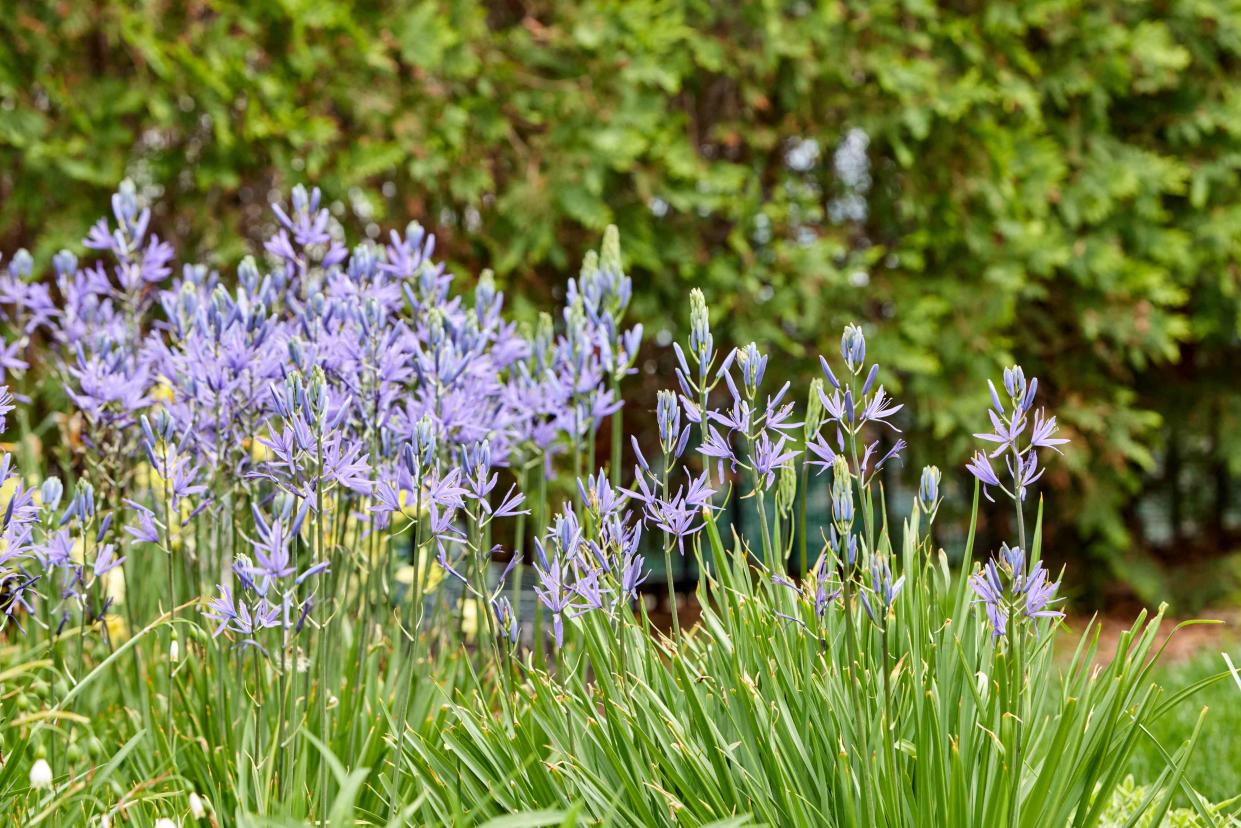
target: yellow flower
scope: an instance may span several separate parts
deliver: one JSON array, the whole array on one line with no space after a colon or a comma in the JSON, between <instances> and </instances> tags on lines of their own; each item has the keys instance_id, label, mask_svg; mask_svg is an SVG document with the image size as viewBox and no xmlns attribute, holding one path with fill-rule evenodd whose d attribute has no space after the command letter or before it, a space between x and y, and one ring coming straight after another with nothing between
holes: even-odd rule
<instances>
[{"instance_id":1,"label":"yellow flower","mask_svg":"<svg viewBox=\"0 0 1241 828\"><path fill-rule=\"evenodd\" d=\"M476 637L478 629L478 613L477 609L478 605L476 601L469 600L464 595L459 599L465 601L463 610L462 627L463 636L468 640L472 640Z\"/></svg>"},{"instance_id":2,"label":"yellow flower","mask_svg":"<svg viewBox=\"0 0 1241 828\"><path fill-rule=\"evenodd\" d=\"M253 462L258 463L269 461L272 455L271 449L259 439L261 435L256 433L253 437L247 438L243 441L243 447L248 449Z\"/></svg>"},{"instance_id":3,"label":"yellow flower","mask_svg":"<svg viewBox=\"0 0 1241 828\"><path fill-rule=\"evenodd\" d=\"M139 489L153 489L156 482L160 481L160 477L156 471L149 463L144 461L139 463L134 466L133 477L135 487Z\"/></svg>"},{"instance_id":4,"label":"yellow flower","mask_svg":"<svg viewBox=\"0 0 1241 828\"><path fill-rule=\"evenodd\" d=\"M19 482L19 477L15 475L6 479L0 487L0 506L6 509L16 490Z\"/></svg>"},{"instance_id":5,"label":"yellow flower","mask_svg":"<svg viewBox=\"0 0 1241 828\"><path fill-rule=\"evenodd\" d=\"M424 595L432 595L444 580L444 571L442 567L433 563L424 574L426 582L420 586ZM396 571L396 578L399 583L408 587L412 587L415 573L414 567L409 564L404 564Z\"/></svg>"},{"instance_id":6,"label":"yellow flower","mask_svg":"<svg viewBox=\"0 0 1241 828\"><path fill-rule=\"evenodd\" d=\"M165 403L171 403L175 398L175 394L171 383L165 376L160 376L155 386L151 392L151 396L154 401Z\"/></svg>"},{"instance_id":7,"label":"yellow flower","mask_svg":"<svg viewBox=\"0 0 1241 828\"><path fill-rule=\"evenodd\" d=\"M129 631L125 618L120 614L116 612L110 612L104 617L108 632L109 640L116 644L118 644L128 639L129 635Z\"/></svg>"}]
</instances>

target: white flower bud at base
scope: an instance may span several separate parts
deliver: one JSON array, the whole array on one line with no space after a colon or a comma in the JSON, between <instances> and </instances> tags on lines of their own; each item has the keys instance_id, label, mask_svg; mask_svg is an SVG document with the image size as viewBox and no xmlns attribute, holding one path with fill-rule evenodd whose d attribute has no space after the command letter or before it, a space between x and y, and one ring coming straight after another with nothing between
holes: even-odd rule
<instances>
[{"instance_id":1,"label":"white flower bud at base","mask_svg":"<svg viewBox=\"0 0 1241 828\"><path fill-rule=\"evenodd\" d=\"M206 814L206 810L204 802L198 794L192 792L189 796L189 809L192 817L196 819L200 819L204 818Z\"/></svg>"},{"instance_id":2,"label":"white flower bud at base","mask_svg":"<svg viewBox=\"0 0 1241 828\"><path fill-rule=\"evenodd\" d=\"M40 789L48 787L52 784L53 778L52 770L46 760L42 759L38 759L31 768L29 778L31 787L35 789Z\"/></svg>"}]
</instances>

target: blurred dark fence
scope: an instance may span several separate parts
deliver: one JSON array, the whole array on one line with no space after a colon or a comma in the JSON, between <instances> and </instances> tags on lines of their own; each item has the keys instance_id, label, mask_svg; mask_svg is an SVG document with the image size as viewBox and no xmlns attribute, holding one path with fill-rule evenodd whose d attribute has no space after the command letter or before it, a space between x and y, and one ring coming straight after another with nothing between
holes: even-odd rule
<instances>
[{"instance_id":1,"label":"blurred dark fence","mask_svg":"<svg viewBox=\"0 0 1241 828\"><path fill-rule=\"evenodd\" d=\"M755 340L777 355L772 372L805 382L846 321L864 321L888 388L907 404L908 482L923 462L935 462L962 488L971 432L984 425L985 379L1015 360L1040 377L1046 400L1075 442L1048 473L1050 550L1084 593L1152 597L1176 588L1203 601L1226 598L1239 533L1241 298L1241 10L1227 4L1133 0L919 3L889 1L706 3L695 0L450 2L316 0L278 3L63 1L14 5L0 21L0 246L29 246L42 266L60 246L75 245L125 176L155 205L155 224L188 258L228 270L272 227L267 202L299 180L320 184L353 241L415 218L438 230L441 252L461 278L494 267L520 315L548 303L608 222L618 223L651 346L633 393L641 410L671 375L666 342L685 330L683 292L697 284L708 293L721 343ZM1004 533L999 515L985 541ZM945 514L945 532L963 516Z\"/></svg>"}]
</instances>

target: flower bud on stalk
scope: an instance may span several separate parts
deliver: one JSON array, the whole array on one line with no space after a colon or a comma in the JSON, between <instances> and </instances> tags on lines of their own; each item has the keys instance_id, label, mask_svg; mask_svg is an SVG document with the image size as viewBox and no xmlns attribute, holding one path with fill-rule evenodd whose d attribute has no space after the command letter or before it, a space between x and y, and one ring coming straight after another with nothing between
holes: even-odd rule
<instances>
[{"instance_id":1,"label":"flower bud on stalk","mask_svg":"<svg viewBox=\"0 0 1241 828\"><path fill-rule=\"evenodd\" d=\"M669 390L659 390L657 397L657 422L661 449L665 455L676 456L679 452L681 433L681 410L679 402L675 393Z\"/></svg>"},{"instance_id":2,"label":"flower bud on stalk","mask_svg":"<svg viewBox=\"0 0 1241 828\"><path fill-rule=\"evenodd\" d=\"M781 467L776 491L775 502L777 509L782 513L787 514L792 508L794 504L797 490L797 472L793 463L788 463Z\"/></svg>"},{"instance_id":3,"label":"flower bud on stalk","mask_svg":"<svg viewBox=\"0 0 1241 828\"><path fill-rule=\"evenodd\" d=\"M839 532L846 535L853 522L854 516L853 487L847 461L843 457L838 455L833 465L832 500L833 518Z\"/></svg>"},{"instance_id":4,"label":"flower bud on stalk","mask_svg":"<svg viewBox=\"0 0 1241 828\"><path fill-rule=\"evenodd\" d=\"M841 342L841 353L848 369L855 374L861 370L865 359L866 346L864 334L860 326L850 325L845 328Z\"/></svg>"},{"instance_id":5,"label":"flower bud on stalk","mask_svg":"<svg viewBox=\"0 0 1241 828\"><path fill-rule=\"evenodd\" d=\"M58 276L65 276L73 274L77 270L78 260L75 254L67 250L62 250L53 256L53 268Z\"/></svg>"},{"instance_id":6,"label":"flower bud on stalk","mask_svg":"<svg viewBox=\"0 0 1241 828\"><path fill-rule=\"evenodd\" d=\"M53 511L57 509L63 496L63 485L58 477L53 476L44 480L40 487L40 496L43 507L51 511Z\"/></svg>"},{"instance_id":7,"label":"flower bud on stalk","mask_svg":"<svg viewBox=\"0 0 1241 828\"><path fill-rule=\"evenodd\" d=\"M326 378L322 368L316 365L311 372L310 381L306 388L306 399L309 412L314 420L322 423L325 419L328 399Z\"/></svg>"},{"instance_id":8,"label":"flower bud on stalk","mask_svg":"<svg viewBox=\"0 0 1241 828\"><path fill-rule=\"evenodd\" d=\"M709 314L704 295L700 289L696 288L690 292L690 322L691 328L689 341L691 354L695 357L700 366L709 362L713 352L713 339L710 331Z\"/></svg>"},{"instance_id":9,"label":"flower bud on stalk","mask_svg":"<svg viewBox=\"0 0 1241 828\"><path fill-rule=\"evenodd\" d=\"M816 377L811 381L806 409L804 425L804 432L807 443L817 435L823 423L824 408L821 397L824 390L824 380Z\"/></svg>"},{"instance_id":10,"label":"flower bud on stalk","mask_svg":"<svg viewBox=\"0 0 1241 828\"><path fill-rule=\"evenodd\" d=\"M44 759L40 758L35 761L31 768L29 775L30 786L35 789L43 789L51 786L53 779L52 771L48 762Z\"/></svg>"},{"instance_id":11,"label":"flower bud on stalk","mask_svg":"<svg viewBox=\"0 0 1241 828\"><path fill-rule=\"evenodd\" d=\"M940 499L939 494L939 488L942 477L940 470L935 466L925 466L922 472L918 496L918 505L923 514L928 515L933 519L938 507Z\"/></svg>"},{"instance_id":12,"label":"flower bud on stalk","mask_svg":"<svg viewBox=\"0 0 1241 828\"><path fill-rule=\"evenodd\" d=\"M742 378L746 394L751 400L756 396L764 375L768 357L760 352L756 343L752 342L744 348L736 350L736 360L742 374Z\"/></svg>"}]
</instances>

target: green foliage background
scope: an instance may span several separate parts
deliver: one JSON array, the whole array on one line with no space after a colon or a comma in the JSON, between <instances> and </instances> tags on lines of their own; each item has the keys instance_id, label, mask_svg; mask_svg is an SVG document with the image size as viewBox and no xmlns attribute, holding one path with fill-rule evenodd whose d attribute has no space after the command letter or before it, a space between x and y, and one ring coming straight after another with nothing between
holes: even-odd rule
<instances>
[{"instance_id":1,"label":"green foliage background","mask_svg":"<svg viewBox=\"0 0 1241 828\"><path fill-rule=\"evenodd\" d=\"M984 380L1015 359L1035 375L1076 445L1048 474L1062 528L1056 547L1076 580L1099 593L1119 575L1144 598L1167 591L1166 564L1218 555L1240 545L1236 480L1241 476L1241 401L1236 378L1241 349L1241 4L1232 0L1014 0L1010 2L708 2L697 0L448 2L300 0L264 3L145 0L27 3L8 1L0 25L0 244L31 246L40 262L80 238L120 178L131 176L154 202L160 234L230 269L250 241L270 231L268 199L300 180L320 184L347 226L378 231L417 218L438 231L441 251L460 275L493 266L512 296L532 307L555 290L607 223L618 223L648 333L684 321L683 293L694 284L706 289L724 340L769 345L782 372L807 376L847 320L864 319L894 391L910 405L911 462L959 464L986 403ZM850 132L864 141L868 170L850 183L832 159ZM841 216L848 199L867 208Z\"/></svg>"}]
</instances>

